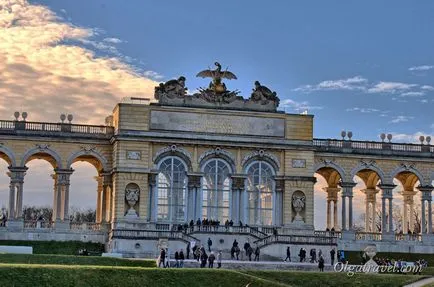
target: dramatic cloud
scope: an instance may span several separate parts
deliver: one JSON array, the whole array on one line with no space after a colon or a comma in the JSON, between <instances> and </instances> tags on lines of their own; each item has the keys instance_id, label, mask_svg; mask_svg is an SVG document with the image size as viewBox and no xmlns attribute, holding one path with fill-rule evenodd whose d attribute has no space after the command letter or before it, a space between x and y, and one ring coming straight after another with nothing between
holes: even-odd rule
<instances>
[{"instance_id":1,"label":"dramatic cloud","mask_svg":"<svg viewBox=\"0 0 434 287\"><path fill-rule=\"evenodd\" d=\"M113 44L119 44L121 40L114 38L106 38L98 43L98 30L78 27L64 21L45 6L34 5L22 0L0 0L0 75L0 113L5 116L12 115L15 110L29 112L29 121L58 121L60 113L70 113L74 115L74 122L102 124L106 115L110 114L115 104L123 97L143 97L152 98L154 87L157 83L130 65L126 63L127 57L122 57ZM111 55L100 57L101 51L105 51Z\"/></svg>"},{"instance_id":2,"label":"dramatic cloud","mask_svg":"<svg viewBox=\"0 0 434 287\"><path fill-rule=\"evenodd\" d=\"M389 123L395 123L408 122L410 120L414 119L414 117L410 116L397 116L393 118Z\"/></svg>"},{"instance_id":3,"label":"dramatic cloud","mask_svg":"<svg viewBox=\"0 0 434 287\"><path fill-rule=\"evenodd\" d=\"M422 65L420 66L414 66L409 68L408 70L411 71L425 71L429 70L434 69L434 65Z\"/></svg>"},{"instance_id":4,"label":"dramatic cloud","mask_svg":"<svg viewBox=\"0 0 434 287\"><path fill-rule=\"evenodd\" d=\"M282 109L291 108L297 112L302 112L312 110L319 110L324 108L320 106L311 106L308 101L298 102L291 99L285 99L280 102L279 108L284 108Z\"/></svg>"}]
</instances>

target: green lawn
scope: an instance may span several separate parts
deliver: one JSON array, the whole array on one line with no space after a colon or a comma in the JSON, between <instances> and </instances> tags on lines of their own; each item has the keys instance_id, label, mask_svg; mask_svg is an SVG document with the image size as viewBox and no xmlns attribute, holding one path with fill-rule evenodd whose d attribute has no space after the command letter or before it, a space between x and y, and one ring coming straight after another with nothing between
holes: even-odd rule
<instances>
[{"instance_id":1,"label":"green lawn","mask_svg":"<svg viewBox=\"0 0 434 287\"><path fill-rule=\"evenodd\" d=\"M351 277L341 273L297 272L285 271L236 271L211 269L170 269L127 267L85 266L73 266L26 264L0 264L0 286L29 286L33 287L40 286L140 286L164 287L177 286L183 287L208 286L212 287L219 286L225 287L238 286L243 287L250 283L249 287L274 286L278 287L291 286L371 286L402 286L422 278L422 276L402 275L375 275L357 274Z\"/></svg>"},{"instance_id":2,"label":"green lawn","mask_svg":"<svg viewBox=\"0 0 434 287\"><path fill-rule=\"evenodd\" d=\"M113 258L106 257L88 256L55 255L36 254L32 255L22 254L0 254L0 263L25 264L40 264L63 265L86 265L109 266L117 266L140 267L156 267L156 260L133 260Z\"/></svg>"},{"instance_id":3,"label":"green lawn","mask_svg":"<svg viewBox=\"0 0 434 287\"><path fill-rule=\"evenodd\" d=\"M426 277L424 276L405 275L397 274L392 275L390 274L356 274L350 277L343 273L327 272L322 273L318 272L310 272L274 271L259 271L242 271L245 273L278 283L285 284L292 286L314 287L325 286L334 286L338 287L345 286L374 286L378 287L382 286L387 287L394 286L403 286Z\"/></svg>"},{"instance_id":4,"label":"green lawn","mask_svg":"<svg viewBox=\"0 0 434 287\"><path fill-rule=\"evenodd\" d=\"M58 254L73 255L77 255L79 250L85 248L94 255L101 255L104 251L104 244L98 243L85 242L75 241L63 241L65 242L57 241L26 241L4 240L0 240L0 245L26 246L33 246L33 254Z\"/></svg>"}]
</instances>

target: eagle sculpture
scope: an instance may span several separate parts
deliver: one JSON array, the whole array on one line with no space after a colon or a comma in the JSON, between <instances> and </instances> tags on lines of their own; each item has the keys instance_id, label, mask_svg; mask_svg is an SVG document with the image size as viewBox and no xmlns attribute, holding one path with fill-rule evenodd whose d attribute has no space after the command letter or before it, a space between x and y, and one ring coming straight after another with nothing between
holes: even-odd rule
<instances>
[{"instance_id":1,"label":"eagle sculpture","mask_svg":"<svg viewBox=\"0 0 434 287\"><path fill-rule=\"evenodd\" d=\"M209 90L210 89L217 93L222 93L226 92L226 87L224 83L222 81L223 78L231 80L232 79L237 79L236 75L226 69L225 71L221 71L222 67L220 63L216 62L215 61L215 66L218 67L214 70L208 69L200 72L195 76L197 77L208 78L212 78L213 79L209 86Z\"/></svg>"}]
</instances>

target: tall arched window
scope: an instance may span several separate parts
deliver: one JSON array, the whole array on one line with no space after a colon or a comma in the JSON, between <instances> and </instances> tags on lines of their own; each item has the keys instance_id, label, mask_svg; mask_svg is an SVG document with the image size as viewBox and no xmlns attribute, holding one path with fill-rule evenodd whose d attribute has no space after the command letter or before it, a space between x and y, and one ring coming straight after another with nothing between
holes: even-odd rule
<instances>
[{"instance_id":1,"label":"tall arched window","mask_svg":"<svg viewBox=\"0 0 434 287\"><path fill-rule=\"evenodd\" d=\"M275 184L273 176L274 172L273 168L267 163L263 161L255 161L247 169L247 174L248 174L246 186L247 197L246 206L247 223L251 225L272 225L273 221L273 201Z\"/></svg>"},{"instance_id":2,"label":"tall arched window","mask_svg":"<svg viewBox=\"0 0 434 287\"><path fill-rule=\"evenodd\" d=\"M230 196L230 186L231 182L230 175L230 167L224 160L216 158L209 161L204 165L203 170L204 173L202 181L202 217L213 220L217 220L223 223L229 218Z\"/></svg>"},{"instance_id":3,"label":"tall arched window","mask_svg":"<svg viewBox=\"0 0 434 287\"><path fill-rule=\"evenodd\" d=\"M185 222L186 218L186 197L187 181L186 166L178 157L169 157L162 160L159 166L159 171L157 185L157 220L160 221L181 222Z\"/></svg>"}]
</instances>

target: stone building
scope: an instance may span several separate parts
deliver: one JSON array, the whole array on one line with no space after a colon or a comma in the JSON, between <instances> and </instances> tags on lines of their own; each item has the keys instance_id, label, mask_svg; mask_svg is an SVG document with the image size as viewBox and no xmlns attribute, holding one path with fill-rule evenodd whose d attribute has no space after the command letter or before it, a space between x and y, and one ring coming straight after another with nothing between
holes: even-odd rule
<instances>
[{"instance_id":1,"label":"stone building","mask_svg":"<svg viewBox=\"0 0 434 287\"><path fill-rule=\"evenodd\" d=\"M398 251L404 248L413 252L434 252L432 244L432 182L434 178L434 148L427 137L419 144L399 144L389 141L374 142L343 140L313 138L313 115L289 114L278 110L279 100L276 93L256 81L251 95L247 98L240 97L237 91L228 91L222 79L236 79L235 75L227 71L221 71L221 66L216 62L217 69L201 71L197 76L213 78L209 86L192 95L187 95L184 76L161 84L155 90L155 102L133 99L117 104L104 126L77 125L70 123L36 123L20 120L0 122L0 157L9 163L10 189L8 226L0 229L0 239L18 239L30 236L36 240L89 240L107 243L107 251L132 256L154 256L161 245L168 244L174 249L184 248L187 242L204 243L208 237L213 237L216 248L228 250L233 240L248 241L263 249L263 254L278 256L285 253L286 244L291 244L298 248L344 248L348 250L362 250L367 243L376 242L380 251ZM51 163L54 171L53 210L52 223L41 229L22 221L22 199L24 195L26 163L34 158L45 159ZM70 165L77 161L89 161L98 171L97 223L84 226L69 222L69 178L73 171ZM327 205L325 217L329 231L317 231L314 226L314 173L326 180ZM366 222L364 231L354 230L353 207L354 176L361 178L365 185ZM404 187L404 230L398 230L392 221L393 190L396 180ZM414 233L413 196L421 192L422 219L420 231ZM381 230L375 229L376 205L381 202ZM205 218L220 225L198 226L196 222ZM233 226L225 226L225 221L233 221ZM339 203L341 207L341 215L336 212ZM186 223L188 228L178 228Z\"/></svg>"}]
</instances>

